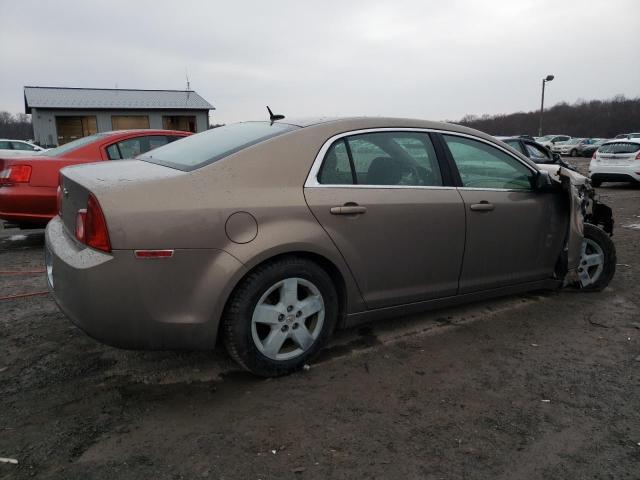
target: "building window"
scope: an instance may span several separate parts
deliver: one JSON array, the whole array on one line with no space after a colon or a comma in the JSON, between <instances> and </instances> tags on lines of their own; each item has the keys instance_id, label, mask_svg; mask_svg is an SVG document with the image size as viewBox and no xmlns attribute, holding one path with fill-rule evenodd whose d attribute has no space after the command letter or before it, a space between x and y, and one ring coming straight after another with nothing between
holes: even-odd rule
<instances>
[{"instance_id":1,"label":"building window","mask_svg":"<svg viewBox=\"0 0 640 480\"><path fill-rule=\"evenodd\" d=\"M97 121L95 116L55 116L58 145L62 145L79 138L97 133Z\"/></svg>"},{"instance_id":2,"label":"building window","mask_svg":"<svg viewBox=\"0 0 640 480\"><path fill-rule=\"evenodd\" d=\"M149 129L149 117L145 115L133 115L131 116L112 116L112 129L115 130L138 129Z\"/></svg>"},{"instance_id":3,"label":"building window","mask_svg":"<svg viewBox=\"0 0 640 480\"><path fill-rule=\"evenodd\" d=\"M196 116L163 116L163 128L169 130L174 130L185 131L195 133L196 131Z\"/></svg>"}]
</instances>

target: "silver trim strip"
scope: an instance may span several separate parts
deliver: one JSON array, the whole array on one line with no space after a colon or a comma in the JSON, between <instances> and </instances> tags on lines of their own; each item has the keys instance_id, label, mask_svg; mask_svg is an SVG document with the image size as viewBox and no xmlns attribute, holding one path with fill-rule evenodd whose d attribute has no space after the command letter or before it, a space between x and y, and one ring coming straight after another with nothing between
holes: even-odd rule
<instances>
[{"instance_id":1,"label":"silver trim strip","mask_svg":"<svg viewBox=\"0 0 640 480\"><path fill-rule=\"evenodd\" d=\"M336 184L323 184L319 183L317 177L327 151L334 142L344 137L367 133L386 132L409 132L438 133L464 137L479 141L498 149L507 154L537 174L538 170L527 164L503 147L479 137L467 134L445 130L407 127L384 127L382 128L375 128L354 130L337 134L329 138L322 146L315 158L304 185L304 188L345 188L394 189L453 189L457 188L467 190L506 191L510 191L523 192L528 190L521 190L467 187L437 186L387 185L382 186L372 185Z\"/></svg>"}]
</instances>

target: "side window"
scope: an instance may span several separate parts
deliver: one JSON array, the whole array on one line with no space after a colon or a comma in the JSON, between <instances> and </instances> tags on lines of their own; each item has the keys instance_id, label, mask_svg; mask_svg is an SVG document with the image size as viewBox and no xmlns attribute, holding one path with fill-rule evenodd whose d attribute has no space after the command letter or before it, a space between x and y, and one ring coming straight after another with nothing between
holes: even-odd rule
<instances>
[{"instance_id":1,"label":"side window","mask_svg":"<svg viewBox=\"0 0 640 480\"><path fill-rule=\"evenodd\" d=\"M167 137L165 136L151 136L146 138L148 138L148 149L144 151L152 150L161 146L165 145L169 142Z\"/></svg>"},{"instance_id":2,"label":"side window","mask_svg":"<svg viewBox=\"0 0 640 480\"><path fill-rule=\"evenodd\" d=\"M12 149L12 147L9 141L0 141L0 149Z\"/></svg>"},{"instance_id":3,"label":"side window","mask_svg":"<svg viewBox=\"0 0 640 480\"><path fill-rule=\"evenodd\" d=\"M112 144L106 148L108 158L111 160L115 160L123 158L120 154L117 144Z\"/></svg>"},{"instance_id":4,"label":"side window","mask_svg":"<svg viewBox=\"0 0 640 480\"><path fill-rule=\"evenodd\" d=\"M517 151L521 153L522 153L522 151L520 141L516 140L507 140L504 142L513 148Z\"/></svg>"},{"instance_id":5,"label":"side window","mask_svg":"<svg viewBox=\"0 0 640 480\"><path fill-rule=\"evenodd\" d=\"M378 185L435 186L443 186L441 174L434 149L428 134L416 132L401 132L383 132L358 135L347 138L354 164L357 183L364 185Z\"/></svg>"},{"instance_id":6,"label":"side window","mask_svg":"<svg viewBox=\"0 0 640 480\"><path fill-rule=\"evenodd\" d=\"M525 143L527 150L527 155L535 161L541 161L546 162L550 160L550 158L546 151L545 151L539 147L529 143Z\"/></svg>"},{"instance_id":7,"label":"side window","mask_svg":"<svg viewBox=\"0 0 640 480\"><path fill-rule=\"evenodd\" d=\"M107 155L110 160L125 159L133 158L138 155L168 144L169 140L166 136L158 135L153 136L148 136L138 137L118 142L107 147Z\"/></svg>"},{"instance_id":8,"label":"side window","mask_svg":"<svg viewBox=\"0 0 640 480\"><path fill-rule=\"evenodd\" d=\"M319 183L332 185L353 184L353 178L345 142L342 138L333 144L329 149L324 159L318 178Z\"/></svg>"},{"instance_id":9,"label":"side window","mask_svg":"<svg viewBox=\"0 0 640 480\"><path fill-rule=\"evenodd\" d=\"M464 187L479 188L489 188L527 190L531 190L534 174L530 169L514 158L499 149L482 142L463 137L448 135L442 135L453 157L461 177Z\"/></svg>"},{"instance_id":10,"label":"side window","mask_svg":"<svg viewBox=\"0 0 640 480\"><path fill-rule=\"evenodd\" d=\"M12 145L14 150L33 151L35 150L31 145L21 142L12 142Z\"/></svg>"}]
</instances>

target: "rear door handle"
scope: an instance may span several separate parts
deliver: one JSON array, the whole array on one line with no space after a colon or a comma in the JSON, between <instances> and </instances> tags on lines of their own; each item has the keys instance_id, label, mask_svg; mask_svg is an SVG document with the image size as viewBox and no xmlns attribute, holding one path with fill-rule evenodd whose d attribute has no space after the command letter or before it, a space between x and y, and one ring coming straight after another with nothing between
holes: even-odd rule
<instances>
[{"instance_id":1,"label":"rear door handle","mask_svg":"<svg viewBox=\"0 0 640 480\"><path fill-rule=\"evenodd\" d=\"M331 207L330 213L336 215L345 215L362 214L366 213L366 207L364 206L355 205L349 204L341 206Z\"/></svg>"},{"instance_id":2,"label":"rear door handle","mask_svg":"<svg viewBox=\"0 0 640 480\"><path fill-rule=\"evenodd\" d=\"M494 210L494 205L486 201L481 201L480 203L476 204L472 204L470 207L471 210L476 211L489 211Z\"/></svg>"}]
</instances>

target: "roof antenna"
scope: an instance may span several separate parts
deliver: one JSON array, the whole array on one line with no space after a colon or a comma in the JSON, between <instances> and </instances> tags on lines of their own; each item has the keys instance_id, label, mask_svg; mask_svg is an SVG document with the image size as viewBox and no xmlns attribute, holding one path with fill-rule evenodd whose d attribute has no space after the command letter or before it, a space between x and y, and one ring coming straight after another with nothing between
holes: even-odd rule
<instances>
[{"instance_id":1,"label":"roof antenna","mask_svg":"<svg viewBox=\"0 0 640 480\"><path fill-rule=\"evenodd\" d=\"M186 90L189 91L190 91L190 84L188 71L186 67L185 67L186 85Z\"/></svg>"},{"instance_id":2,"label":"roof antenna","mask_svg":"<svg viewBox=\"0 0 640 480\"><path fill-rule=\"evenodd\" d=\"M281 120L285 118L285 116L280 114L274 114L271 110L269 106L266 107L270 116L270 120L272 123L278 120Z\"/></svg>"}]
</instances>

